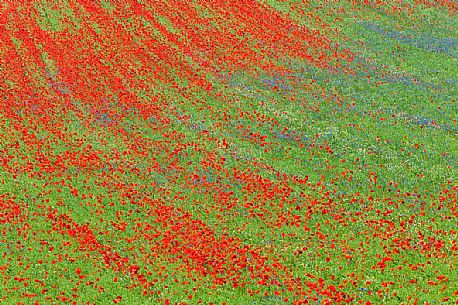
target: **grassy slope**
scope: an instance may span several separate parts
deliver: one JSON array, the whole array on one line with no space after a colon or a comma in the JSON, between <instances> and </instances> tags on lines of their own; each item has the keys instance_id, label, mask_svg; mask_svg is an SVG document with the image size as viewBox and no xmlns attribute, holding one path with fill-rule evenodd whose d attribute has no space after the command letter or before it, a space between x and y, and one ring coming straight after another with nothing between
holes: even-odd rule
<instances>
[{"instance_id":1,"label":"grassy slope","mask_svg":"<svg viewBox=\"0 0 458 305\"><path fill-rule=\"evenodd\" d=\"M98 287L88 283L78 290L79 299L104 302L119 294L127 304L160 298L183 302L195 287L194 301L200 298L208 302L227 301L231 304L258 302L267 304L280 301L274 294L267 298L260 294L274 289L249 280L252 272L241 270L240 276L248 280L245 289L222 285L212 290L212 280L196 273L197 282L183 285L182 281L190 276L178 261L171 265L167 253L150 262L140 238L132 253L129 239L141 236L134 228L136 223L150 223L158 232L172 229L150 218L150 208L135 203L124 205L116 187L102 187L100 175L104 170L113 182L128 185L149 197L162 198L184 214L188 212L211 228L217 237L229 235L260 251L272 262L279 257L293 275L305 280L304 274L321 278L359 300L390 303L409 302L416 296L420 302L451 296L456 289L452 265L456 257L456 250L451 250L452 232L456 226L452 214L455 197L450 196L443 210L439 196L456 184L456 157L453 152L458 151L456 124L456 57L444 52L429 51L420 40L430 37L452 37L457 22L442 9L425 10L428 23L419 23L421 8L411 16L392 16L368 7L355 11L341 3L345 11L337 22L327 7L317 11L312 7L305 7L329 24L329 36L356 54L353 62L344 64L342 71L354 70L354 75L324 71L300 60L286 57L281 59L291 72L286 76L242 70L225 79L211 72L206 76L213 84L212 92L192 91L191 100L202 100L201 104L193 104L161 80L141 90L132 85L132 93L143 99L148 89L164 93L171 124L161 126L160 132L151 128L155 121L138 118L133 111L119 125L131 135L121 138L103 125L99 116L90 127L71 112L53 122L56 127L61 119L74 140L66 144L53 133L38 129L36 133L47 139L50 146L44 149L47 154L56 156L66 151L74 151L79 138L101 154L102 164L110 164L113 149L133 151L136 137L146 144L147 157L133 156L121 157L120 170L111 173L102 166L81 171L76 165L63 175L81 193L91 194L90 200L80 202L67 187L57 194L59 176L50 176L49 184L20 170L14 180L11 172L2 172L5 182L1 188L27 211L28 218L5 224L3 239L31 248L30 255L21 258L34 266L26 270L16 263L20 250L3 256L1 265L8 264L8 272L27 278L41 278L49 268L36 265L36 261L57 259L60 247L80 258L74 264L67 259L53 263L45 284L50 291L45 295L55 299L63 290L70 296L76 278L52 274L71 274L79 267L86 283L92 281L103 287L106 292L97 292ZM69 239L68 235L50 235L51 225L46 216L50 204L60 214L66 213L78 224L88 223L96 232L98 241L131 258L131 262L151 271L148 280L160 279L153 295L143 297L141 287L128 294L126 276L107 267L98 281L93 268L103 268L100 254L79 249L71 238L71 245L61 246ZM265 207L253 208L263 193L260 189L248 190L230 174L234 168L241 172L253 172L281 187L287 174L291 195L287 198L296 200L296 204L285 204L281 196L269 198ZM81 21L73 17L69 8L37 21L45 30L59 32L64 26L59 20L66 14L78 27ZM440 234L446 256L437 255L419 241L418 230L429 239ZM5 148L21 136L19 129L11 129L12 122L6 119L1 126L2 144ZM228 185L236 206L224 210L212 194ZM277 222L292 207L291 214L305 219L299 228ZM222 172L205 165L210 151L225 159ZM167 167L173 160L168 153L181 145L185 148L178 155L176 165L183 166L184 170L175 173ZM25 290L44 298L36 287L30 290L20 286L19 290L8 290L7 299L16 301ZM20 141L21 159L13 160L24 166L35 157ZM248 124L250 132L268 137L266 147L246 137ZM386 270L372 270L381 259L380 255L393 257ZM428 280L435 280L439 273L448 278L448 284L426 287ZM119 211L125 211L122 220L129 226L124 230L116 230L110 221L119 222ZM25 129L41 126L31 117L23 116L21 123ZM387 38L386 29L394 28L413 39L401 39L396 33ZM287 5L269 1L270 5L286 14L291 8ZM164 16L158 19L170 32L178 32ZM30 238L16 237L16 230L25 226ZM306 185L294 183L292 175L309 179ZM154 159L163 170L146 172ZM291 17L308 26L310 21L291 12ZM53 70L50 54L42 53L43 61ZM3 284L8 288L18 287L12 276ZM168 139L167 135L174 132L184 134L183 139ZM158 275L160 267L165 265L169 279ZM396 245L397 239L411 243L406 249ZM276 119L258 125L261 115ZM125 215L139 205L135 218ZM54 250L45 250L42 240L54 246ZM262 291L252 298L247 288ZM35 75L42 87L47 85L43 77ZM188 183L192 174L200 175L192 184ZM225 99L214 99L214 92L220 92ZM294 293L283 291L284 297L295 298ZM305 198L315 198L319 204L312 205ZM329 146L333 153L322 150L320 146ZM416 272L408 266L422 264ZM230 147L220 146L224 137ZM102 26L95 23L91 27L99 31ZM271 84L277 84L282 90L273 90ZM312 231L303 231L304 222ZM456 47L446 49L456 55ZM112 280L116 275L122 279L116 283ZM395 281L395 287L382 283ZM338 35L330 30L335 27L340 31ZM157 189L158 184L170 194ZM153 179L156 187L149 191ZM17 39L18 51L23 47ZM140 168L142 175L131 168ZM179 86L188 87L184 80ZM190 61L195 68L200 64ZM299 256L296 251L305 248ZM41 201L44 207L35 206Z\"/></svg>"}]
</instances>

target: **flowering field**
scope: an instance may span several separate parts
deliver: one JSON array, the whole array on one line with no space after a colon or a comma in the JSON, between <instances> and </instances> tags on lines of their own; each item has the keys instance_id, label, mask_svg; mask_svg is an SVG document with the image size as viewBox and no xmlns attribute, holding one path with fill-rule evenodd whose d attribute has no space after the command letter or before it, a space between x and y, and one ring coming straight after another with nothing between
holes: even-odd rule
<instances>
[{"instance_id":1,"label":"flowering field","mask_svg":"<svg viewBox=\"0 0 458 305\"><path fill-rule=\"evenodd\" d=\"M70 0L16 1L2 0L0 8L0 304L287 304L458 304L457 192L458 112L458 33L457 2L450 0L421 0L399 1L366 0L314 1L234 0L100 1Z\"/></svg>"}]
</instances>

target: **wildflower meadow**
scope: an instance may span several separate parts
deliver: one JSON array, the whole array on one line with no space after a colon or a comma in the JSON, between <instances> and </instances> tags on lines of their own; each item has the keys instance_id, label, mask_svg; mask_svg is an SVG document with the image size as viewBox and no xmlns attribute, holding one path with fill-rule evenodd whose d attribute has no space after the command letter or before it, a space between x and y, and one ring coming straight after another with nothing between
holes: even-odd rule
<instances>
[{"instance_id":1,"label":"wildflower meadow","mask_svg":"<svg viewBox=\"0 0 458 305\"><path fill-rule=\"evenodd\" d=\"M366 0L311 1L285 0L119 0L0 0L0 304L125 304L129 305L156 304L258 305L281 304L458 304L458 183L458 106L458 34L457 2L452 0L416 0L400 1Z\"/></svg>"}]
</instances>

